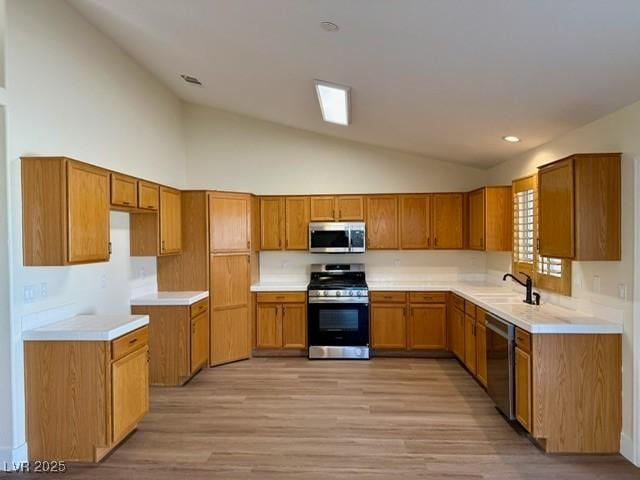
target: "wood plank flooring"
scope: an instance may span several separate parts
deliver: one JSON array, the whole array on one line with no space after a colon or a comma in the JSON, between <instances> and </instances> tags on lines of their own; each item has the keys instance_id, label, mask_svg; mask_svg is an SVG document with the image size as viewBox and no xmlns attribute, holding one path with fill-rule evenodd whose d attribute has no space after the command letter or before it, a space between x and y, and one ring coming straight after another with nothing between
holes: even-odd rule
<instances>
[{"instance_id":1,"label":"wood plank flooring","mask_svg":"<svg viewBox=\"0 0 640 480\"><path fill-rule=\"evenodd\" d=\"M153 387L151 395L151 412L126 442L99 465L74 465L60 478L105 479L280 479L397 479L496 480L519 479L639 479L640 471L620 456L553 456L544 454L510 427L497 413L487 395L455 360L378 358L368 362L344 361L310 361L300 358L255 358L250 360L203 371L185 387ZM51 474L32 478L55 478Z\"/></svg>"}]
</instances>

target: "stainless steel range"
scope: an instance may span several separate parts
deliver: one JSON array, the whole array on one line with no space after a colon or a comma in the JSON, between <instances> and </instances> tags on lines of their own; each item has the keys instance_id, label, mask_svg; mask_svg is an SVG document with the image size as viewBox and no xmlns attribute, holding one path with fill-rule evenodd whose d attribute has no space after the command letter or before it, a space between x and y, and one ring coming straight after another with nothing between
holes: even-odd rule
<instances>
[{"instance_id":1,"label":"stainless steel range","mask_svg":"<svg viewBox=\"0 0 640 480\"><path fill-rule=\"evenodd\" d=\"M313 264L311 268L311 278L308 287L308 319L309 359L369 359L369 297L363 264Z\"/></svg>"}]
</instances>

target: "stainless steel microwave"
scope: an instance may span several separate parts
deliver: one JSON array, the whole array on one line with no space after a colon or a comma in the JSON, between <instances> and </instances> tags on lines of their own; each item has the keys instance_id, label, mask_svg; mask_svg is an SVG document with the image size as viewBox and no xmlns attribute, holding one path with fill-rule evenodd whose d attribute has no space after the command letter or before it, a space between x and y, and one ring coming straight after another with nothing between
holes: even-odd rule
<instances>
[{"instance_id":1,"label":"stainless steel microwave","mask_svg":"<svg viewBox=\"0 0 640 480\"><path fill-rule=\"evenodd\" d=\"M309 224L309 252L316 253L361 253L365 252L365 222L313 222Z\"/></svg>"}]
</instances>

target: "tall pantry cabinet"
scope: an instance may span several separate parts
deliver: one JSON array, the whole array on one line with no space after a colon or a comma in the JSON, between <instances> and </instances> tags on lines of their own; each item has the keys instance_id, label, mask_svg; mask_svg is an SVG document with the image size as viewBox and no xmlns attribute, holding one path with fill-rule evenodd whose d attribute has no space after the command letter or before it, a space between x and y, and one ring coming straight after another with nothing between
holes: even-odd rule
<instances>
[{"instance_id":1,"label":"tall pantry cabinet","mask_svg":"<svg viewBox=\"0 0 640 480\"><path fill-rule=\"evenodd\" d=\"M256 226L252 218L252 207L256 202L250 194L197 191L185 191L182 195L182 211L183 247L182 254L174 257L158 257L158 289L168 291L195 290L210 290L210 339L209 364L213 366L251 357L251 323L252 317L250 284L258 279L257 248L254 230Z\"/></svg>"}]
</instances>

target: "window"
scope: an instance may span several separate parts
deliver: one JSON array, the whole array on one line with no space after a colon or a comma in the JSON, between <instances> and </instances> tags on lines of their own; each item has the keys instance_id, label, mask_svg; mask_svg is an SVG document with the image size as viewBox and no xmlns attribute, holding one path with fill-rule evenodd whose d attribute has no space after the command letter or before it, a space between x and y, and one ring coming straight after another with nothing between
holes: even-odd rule
<instances>
[{"instance_id":1,"label":"window","mask_svg":"<svg viewBox=\"0 0 640 480\"><path fill-rule=\"evenodd\" d=\"M537 228L537 178L535 174L531 176L513 181L513 236L513 248L512 273L523 280L523 273L530 275L534 280L535 285L539 288L552 291L566 295L571 295L571 261L567 259L554 258L539 256L536 248Z\"/></svg>"}]
</instances>

